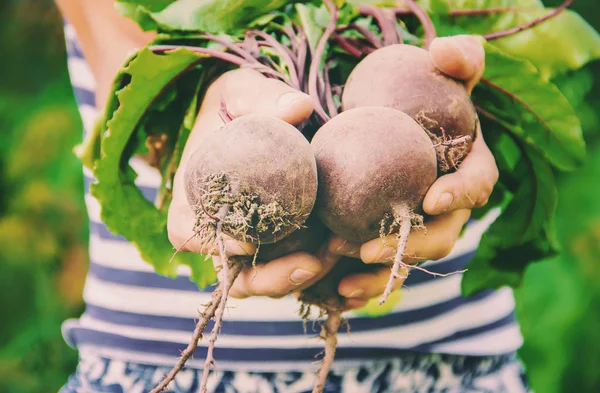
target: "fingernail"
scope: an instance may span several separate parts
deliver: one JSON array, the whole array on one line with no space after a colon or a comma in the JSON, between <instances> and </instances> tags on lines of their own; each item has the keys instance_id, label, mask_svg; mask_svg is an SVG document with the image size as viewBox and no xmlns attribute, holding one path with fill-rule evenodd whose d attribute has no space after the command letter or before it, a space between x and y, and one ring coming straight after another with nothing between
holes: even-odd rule
<instances>
[{"instance_id":1,"label":"fingernail","mask_svg":"<svg viewBox=\"0 0 600 393\"><path fill-rule=\"evenodd\" d=\"M347 296L345 297L350 298L361 298L364 293L365 292L361 289L356 289Z\"/></svg>"},{"instance_id":2,"label":"fingernail","mask_svg":"<svg viewBox=\"0 0 600 393\"><path fill-rule=\"evenodd\" d=\"M465 46L464 41L459 44L454 40L450 40L446 43L450 43L453 47L457 49L459 53L463 58L465 62L466 65L470 64L469 61L469 52Z\"/></svg>"},{"instance_id":3,"label":"fingernail","mask_svg":"<svg viewBox=\"0 0 600 393\"><path fill-rule=\"evenodd\" d=\"M298 102L304 99L305 97L306 96L302 93L298 92L288 92L290 93L286 93L279 98L277 106L278 105L278 110L286 110L293 106Z\"/></svg>"},{"instance_id":4,"label":"fingernail","mask_svg":"<svg viewBox=\"0 0 600 393\"><path fill-rule=\"evenodd\" d=\"M347 242L349 241L345 241L334 251L337 253L343 255L353 255L357 253L360 249L360 246L353 243Z\"/></svg>"},{"instance_id":5,"label":"fingernail","mask_svg":"<svg viewBox=\"0 0 600 393\"><path fill-rule=\"evenodd\" d=\"M363 257L362 258L364 263L373 263L387 259L395 254L395 249L392 247L383 247L381 243L375 243L363 246L364 248L361 253Z\"/></svg>"},{"instance_id":6,"label":"fingernail","mask_svg":"<svg viewBox=\"0 0 600 393\"><path fill-rule=\"evenodd\" d=\"M229 254L236 255L249 255L248 250L244 249L238 241L234 240L227 240L222 243Z\"/></svg>"},{"instance_id":7,"label":"fingernail","mask_svg":"<svg viewBox=\"0 0 600 393\"><path fill-rule=\"evenodd\" d=\"M316 276L316 273L301 269L297 269L292 272L292 273L289 278L289 281L294 285L300 285Z\"/></svg>"},{"instance_id":8,"label":"fingernail","mask_svg":"<svg viewBox=\"0 0 600 393\"><path fill-rule=\"evenodd\" d=\"M454 199L453 194L446 192L444 192L440 197L437 202L436 207L436 211L440 212L444 212L450 208L452 204Z\"/></svg>"}]
</instances>

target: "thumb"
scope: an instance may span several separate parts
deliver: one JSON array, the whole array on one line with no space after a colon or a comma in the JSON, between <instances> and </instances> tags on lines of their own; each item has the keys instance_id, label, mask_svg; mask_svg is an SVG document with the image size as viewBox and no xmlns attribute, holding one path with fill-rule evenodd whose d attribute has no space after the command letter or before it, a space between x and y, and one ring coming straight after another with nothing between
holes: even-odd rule
<instances>
[{"instance_id":1,"label":"thumb","mask_svg":"<svg viewBox=\"0 0 600 393\"><path fill-rule=\"evenodd\" d=\"M432 41L429 50L431 58L435 66L442 72L451 77L464 81L466 90L470 93L483 74L485 66L485 50L479 38L469 35L459 35L450 37L439 37Z\"/></svg>"},{"instance_id":2,"label":"thumb","mask_svg":"<svg viewBox=\"0 0 600 393\"><path fill-rule=\"evenodd\" d=\"M442 176L431 186L423 202L423 209L428 214L435 215L461 209L471 209L481 207L487 204L489 198L498 179L499 174L494 157L483 139L481 132L479 130L471 150L456 172Z\"/></svg>"},{"instance_id":3,"label":"thumb","mask_svg":"<svg viewBox=\"0 0 600 393\"><path fill-rule=\"evenodd\" d=\"M308 95L278 80L267 78L257 71L249 69L237 69L224 75L221 96L230 115L234 118L249 114L259 114L279 118L293 125L299 124L310 116L313 110L312 100Z\"/></svg>"}]
</instances>

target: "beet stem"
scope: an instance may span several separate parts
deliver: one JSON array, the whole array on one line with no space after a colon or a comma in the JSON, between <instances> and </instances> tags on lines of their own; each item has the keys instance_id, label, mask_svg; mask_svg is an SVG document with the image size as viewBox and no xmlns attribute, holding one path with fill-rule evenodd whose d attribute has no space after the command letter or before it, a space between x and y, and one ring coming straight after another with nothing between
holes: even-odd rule
<instances>
[{"instance_id":1,"label":"beet stem","mask_svg":"<svg viewBox=\"0 0 600 393\"><path fill-rule=\"evenodd\" d=\"M287 83L290 84L289 78L279 72L269 68L252 57L252 61L238 55L222 51L191 46L171 45L155 45L148 48L155 53L163 53L176 50L182 48L184 48L197 53L213 57L214 58L225 61L240 67L246 67L254 69L266 75L278 78Z\"/></svg>"},{"instance_id":2,"label":"beet stem","mask_svg":"<svg viewBox=\"0 0 600 393\"><path fill-rule=\"evenodd\" d=\"M402 260L405 253L405 250L408 238L411 231L412 224L409 210L404 204L394 209L394 214L395 218L400 224L398 239L398 245L397 250L389 279L384 292L378 304L383 305L393 290L395 281L398 277L400 267L408 267Z\"/></svg>"},{"instance_id":3,"label":"beet stem","mask_svg":"<svg viewBox=\"0 0 600 393\"><path fill-rule=\"evenodd\" d=\"M299 43L297 53L296 55L298 64L298 77L300 86L303 92L307 90L305 85L306 83L306 59L308 51L308 45L306 37L304 30L298 27L298 35Z\"/></svg>"},{"instance_id":4,"label":"beet stem","mask_svg":"<svg viewBox=\"0 0 600 393\"><path fill-rule=\"evenodd\" d=\"M333 362L335 357L337 342L337 333L341 323L341 310L329 310L327 319L326 320L322 327L321 336L325 341L325 349L324 356L319 369L316 382L312 393L322 393Z\"/></svg>"},{"instance_id":5,"label":"beet stem","mask_svg":"<svg viewBox=\"0 0 600 393\"><path fill-rule=\"evenodd\" d=\"M436 30L434 25L431 19L426 11L417 3L413 0L398 0L398 3L402 3L406 4L414 15L418 18L421 23L424 30L425 36L425 43L424 48L428 49L431 43L437 36Z\"/></svg>"},{"instance_id":6,"label":"beet stem","mask_svg":"<svg viewBox=\"0 0 600 393\"><path fill-rule=\"evenodd\" d=\"M515 34L533 27L554 17L558 15L567 8L573 4L576 0L565 0L560 6L556 7L553 11L546 15L540 18L534 20L530 22L505 30L493 33L488 34L483 36L487 41L493 40Z\"/></svg>"},{"instance_id":7,"label":"beet stem","mask_svg":"<svg viewBox=\"0 0 600 393\"><path fill-rule=\"evenodd\" d=\"M386 46L399 43L398 38L398 34L394 19L394 24L390 23L392 22L386 15L384 10L378 7L365 4L361 4L359 7L359 12L364 15L369 15L376 19L382 34L383 40L383 46ZM362 31L359 32L364 35Z\"/></svg>"},{"instance_id":8,"label":"beet stem","mask_svg":"<svg viewBox=\"0 0 600 393\"><path fill-rule=\"evenodd\" d=\"M333 39L339 44L341 48L350 54L351 56L359 58L362 57L362 52L359 48L355 46L349 41L340 35L336 33L335 33L333 34L332 35Z\"/></svg>"},{"instance_id":9,"label":"beet stem","mask_svg":"<svg viewBox=\"0 0 600 393\"><path fill-rule=\"evenodd\" d=\"M245 37L243 42L244 46L248 52L252 57L256 58L260 57L260 55L259 46L255 36L250 33L251 32L246 32Z\"/></svg>"},{"instance_id":10,"label":"beet stem","mask_svg":"<svg viewBox=\"0 0 600 393\"><path fill-rule=\"evenodd\" d=\"M351 24L349 27L355 30L365 37L375 48L381 48L385 45L384 44L381 39L367 28L356 24Z\"/></svg>"},{"instance_id":11,"label":"beet stem","mask_svg":"<svg viewBox=\"0 0 600 393\"><path fill-rule=\"evenodd\" d=\"M317 85L319 68L320 63L325 51L325 47L335 30L338 17L338 10L331 0L323 0L331 13L330 22L323 33L314 51L311 61L308 79L309 81L308 86L309 94L313 100L315 107L315 112L322 122L326 122L330 119L323 107L319 98L319 94Z\"/></svg>"},{"instance_id":12,"label":"beet stem","mask_svg":"<svg viewBox=\"0 0 600 393\"><path fill-rule=\"evenodd\" d=\"M211 34L206 33L202 35L207 39L211 40L227 48L236 54L248 61L252 62L256 61L252 54L244 49L239 47L234 43L222 38L215 36Z\"/></svg>"},{"instance_id":13,"label":"beet stem","mask_svg":"<svg viewBox=\"0 0 600 393\"><path fill-rule=\"evenodd\" d=\"M295 32L294 29L288 26L281 26L281 31L288 36L289 39L292 46L292 51L293 53L297 53L298 49L298 36Z\"/></svg>"},{"instance_id":14,"label":"beet stem","mask_svg":"<svg viewBox=\"0 0 600 393\"><path fill-rule=\"evenodd\" d=\"M289 50L270 35L262 31L258 30L252 30L251 33L262 38L266 44L278 52L286 64L290 75L291 81L291 86L299 90L301 89L298 78L298 73L296 69L296 65L293 58L293 54Z\"/></svg>"},{"instance_id":15,"label":"beet stem","mask_svg":"<svg viewBox=\"0 0 600 393\"><path fill-rule=\"evenodd\" d=\"M536 10L536 8L530 8L522 7L524 8L514 7L496 7L492 8L472 9L457 9L449 11L449 16L453 17L466 16L484 16L492 14L503 13L516 13L526 11ZM397 16L404 16L414 14L410 9L402 8L394 8L393 10Z\"/></svg>"},{"instance_id":16,"label":"beet stem","mask_svg":"<svg viewBox=\"0 0 600 393\"><path fill-rule=\"evenodd\" d=\"M338 115L338 109L335 104L333 96L332 87L329 78L329 66L326 64L324 72L324 91L325 99L330 116L334 117Z\"/></svg>"}]
</instances>

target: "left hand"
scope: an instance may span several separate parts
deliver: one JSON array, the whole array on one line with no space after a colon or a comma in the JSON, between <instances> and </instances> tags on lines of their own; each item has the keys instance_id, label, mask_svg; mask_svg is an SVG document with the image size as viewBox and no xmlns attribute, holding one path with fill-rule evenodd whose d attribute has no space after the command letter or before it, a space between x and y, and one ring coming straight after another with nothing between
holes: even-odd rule
<instances>
[{"instance_id":1,"label":"left hand","mask_svg":"<svg viewBox=\"0 0 600 393\"><path fill-rule=\"evenodd\" d=\"M470 217L471 209L485 206L498 179L498 170L493 156L485 143L479 127L471 150L456 172L442 176L431 186L423 201L423 209L426 214L436 217L427 222L427 231L412 231L409 237L403 262L414 263L443 258L451 252L464 226ZM483 74L485 65L485 54L481 42L475 37L463 35L459 36L439 38L433 41L429 49L433 62L439 70L451 77L464 81L465 88L470 93ZM338 288L339 294L349 299L347 303L350 308L362 307L365 301L383 294L390 272L389 267L385 266L371 273L364 273L349 276L342 280ZM346 256L360 258L366 263L376 263L387 262L396 254L397 240L396 235L390 235L385 240L386 248L380 238L360 245L351 244L338 238L337 252ZM397 289L403 284L403 280L397 279L395 283Z\"/></svg>"}]
</instances>

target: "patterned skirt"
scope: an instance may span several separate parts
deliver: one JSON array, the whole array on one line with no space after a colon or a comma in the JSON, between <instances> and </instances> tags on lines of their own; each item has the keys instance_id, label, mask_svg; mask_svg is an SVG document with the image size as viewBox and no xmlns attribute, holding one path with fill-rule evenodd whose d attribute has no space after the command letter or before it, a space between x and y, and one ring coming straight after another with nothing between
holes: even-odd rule
<instances>
[{"instance_id":1,"label":"patterned skirt","mask_svg":"<svg viewBox=\"0 0 600 393\"><path fill-rule=\"evenodd\" d=\"M324 392L329 393L530 393L523 365L515 354L482 357L430 354L410 354L401 357L376 361L365 361L365 365L359 367L333 370L330 374ZM170 367L142 364L88 355L81 358L78 368L59 393L146 393L153 389L169 371ZM219 370L210 374L208 386L208 393L311 393L316 372L259 372ZM165 393L199 393L202 370L188 368L181 371Z\"/></svg>"}]
</instances>

